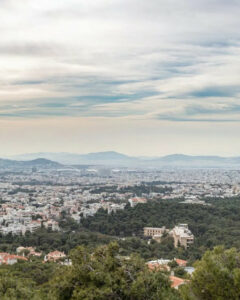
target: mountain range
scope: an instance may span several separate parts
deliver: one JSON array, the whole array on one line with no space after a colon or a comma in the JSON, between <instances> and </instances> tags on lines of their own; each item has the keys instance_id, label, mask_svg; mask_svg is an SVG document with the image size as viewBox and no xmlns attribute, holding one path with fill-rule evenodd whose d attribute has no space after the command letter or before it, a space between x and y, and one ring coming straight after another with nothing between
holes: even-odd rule
<instances>
[{"instance_id":1,"label":"mountain range","mask_svg":"<svg viewBox=\"0 0 240 300\"><path fill-rule=\"evenodd\" d=\"M35 168L54 169L62 167L62 166L60 163L46 159L42 158L36 158L38 159L22 161L9 159L0 159L0 167L1 169L10 168L18 169L21 168Z\"/></svg>"},{"instance_id":2,"label":"mountain range","mask_svg":"<svg viewBox=\"0 0 240 300\"><path fill-rule=\"evenodd\" d=\"M22 164L28 162L30 164L45 163L50 165L50 160L52 164L56 163L66 165L96 165L113 166L136 167L168 167L191 168L240 168L240 157L203 156L193 156L180 154L176 154L159 157L135 157L126 155L112 151L108 151L106 152L100 152L84 154L66 153L52 153L46 152L25 154L12 157L10 158L17 161L17 164ZM39 161L39 158L46 160Z\"/></svg>"}]
</instances>

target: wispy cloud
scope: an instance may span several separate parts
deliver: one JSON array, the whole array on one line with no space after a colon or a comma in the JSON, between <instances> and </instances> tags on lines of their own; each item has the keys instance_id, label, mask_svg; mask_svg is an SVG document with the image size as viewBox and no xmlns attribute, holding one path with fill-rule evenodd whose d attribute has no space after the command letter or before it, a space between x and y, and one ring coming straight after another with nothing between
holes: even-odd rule
<instances>
[{"instance_id":1,"label":"wispy cloud","mask_svg":"<svg viewBox=\"0 0 240 300\"><path fill-rule=\"evenodd\" d=\"M176 0L169 1L157 0L148 1L142 0L101 0L97 1L57 0L23 0L5 0L1 2L0 16L1 20L0 29L1 36L0 51L0 119L5 120L60 118L91 118L94 122L102 118L111 120L118 119L122 122L139 120L155 124L157 133L158 124L163 123L178 128L179 124L195 125L209 123L236 125L240 120L239 104L240 90L240 3L236 0L186 0L182 1Z\"/></svg>"}]
</instances>

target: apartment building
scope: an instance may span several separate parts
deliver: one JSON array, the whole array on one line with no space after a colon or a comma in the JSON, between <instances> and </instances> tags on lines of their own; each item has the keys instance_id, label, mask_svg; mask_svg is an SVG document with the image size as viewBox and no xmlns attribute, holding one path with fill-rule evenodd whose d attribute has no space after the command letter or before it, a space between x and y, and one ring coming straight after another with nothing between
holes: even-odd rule
<instances>
[{"instance_id":1,"label":"apartment building","mask_svg":"<svg viewBox=\"0 0 240 300\"><path fill-rule=\"evenodd\" d=\"M189 245L193 244L194 242L194 236L190 230L188 229L188 225L186 224L180 224L177 226L175 226L171 232L171 236L172 234L174 241L174 245L176 249L179 245L184 247L185 249L189 247Z\"/></svg>"}]
</instances>

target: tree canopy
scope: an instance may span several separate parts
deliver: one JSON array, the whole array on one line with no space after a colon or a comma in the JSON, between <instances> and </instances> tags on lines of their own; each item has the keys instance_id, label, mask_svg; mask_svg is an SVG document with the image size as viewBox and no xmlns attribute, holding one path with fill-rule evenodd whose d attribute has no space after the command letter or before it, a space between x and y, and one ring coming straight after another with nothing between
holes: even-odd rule
<instances>
[{"instance_id":1,"label":"tree canopy","mask_svg":"<svg viewBox=\"0 0 240 300\"><path fill-rule=\"evenodd\" d=\"M182 287L181 292L182 296L184 300L233 300L240 299L240 253L234 248L227 250L220 246L214 248L214 250L206 252L203 257L200 261L196 263L196 269L190 282L188 285Z\"/></svg>"},{"instance_id":2,"label":"tree canopy","mask_svg":"<svg viewBox=\"0 0 240 300\"><path fill-rule=\"evenodd\" d=\"M227 248L235 247L240 250L240 197L232 199L212 199L207 200L210 205L186 204L179 203L179 200L167 200L150 201L146 204L140 204L133 208L128 206L123 210L109 214L103 209L99 210L96 215L82 220L82 225L89 230L100 233L119 237L143 237L143 228L147 226L172 228L179 223L187 223L195 237L194 244L186 251L182 250L182 257L193 261L201 258L205 251L211 249L215 246L223 244ZM166 248L162 245L158 245L158 255L162 256L167 254ZM168 254L170 258L176 254L175 250L168 247Z\"/></svg>"},{"instance_id":3,"label":"tree canopy","mask_svg":"<svg viewBox=\"0 0 240 300\"><path fill-rule=\"evenodd\" d=\"M176 291L171 288L167 274L159 272L152 272L148 270L144 262L137 256L133 256L128 258L120 256L118 243L111 243L107 246L98 247L91 255L85 247L79 247L74 250L71 255L73 265L62 269L55 277L50 284L50 299L63 300L73 299L96 300L119 300L152 300L175 300L180 299Z\"/></svg>"}]
</instances>

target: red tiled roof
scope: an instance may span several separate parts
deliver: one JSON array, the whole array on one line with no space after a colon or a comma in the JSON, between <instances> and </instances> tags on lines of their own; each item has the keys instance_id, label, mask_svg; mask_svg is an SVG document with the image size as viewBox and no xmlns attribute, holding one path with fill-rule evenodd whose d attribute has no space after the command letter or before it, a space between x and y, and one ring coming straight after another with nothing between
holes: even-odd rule
<instances>
[{"instance_id":1,"label":"red tiled roof","mask_svg":"<svg viewBox=\"0 0 240 300\"><path fill-rule=\"evenodd\" d=\"M176 263L180 266L186 266L187 262L186 260L179 259L175 259Z\"/></svg>"},{"instance_id":2,"label":"red tiled roof","mask_svg":"<svg viewBox=\"0 0 240 300\"><path fill-rule=\"evenodd\" d=\"M14 259L18 260L18 259L27 261L28 260L27 258L22 256L14 255L7 253L0 253L0 255L2 263L7 264L9 260L14 260Z\"/></svg>"},{"instance_id":3,"label":"red tiled roof","mask_svg":"<svg viewBox=\"0 0 240 300\"><path fill-rule=\"evenodd\" d=\"M143 202L148 201L144 198L132 198L131 200L134 202Z\"/></svg>"},{"instance_id":4,"label":"red tiled roof","mask_svg":"<svg viewBox=\"0 0 240 300\"><path fill-rule=\"evenodd\" d=\"M153 270L157 271L162 270L169 270L169 269L168 265L166 265L155 263L148 263L147 265L149 269L149 270Z\"/></svg>"},{"instance_id":5,"label":"red tiled roof","mask_svg":"<svg viewBox=\"0 0 240 300\"><path fill-rule=\"evenodd\" d=\"M187 282L187 280L174 276L170 276L171 286L173 288L177 288L181 285Z\"/></svg>"}]
</instances>

